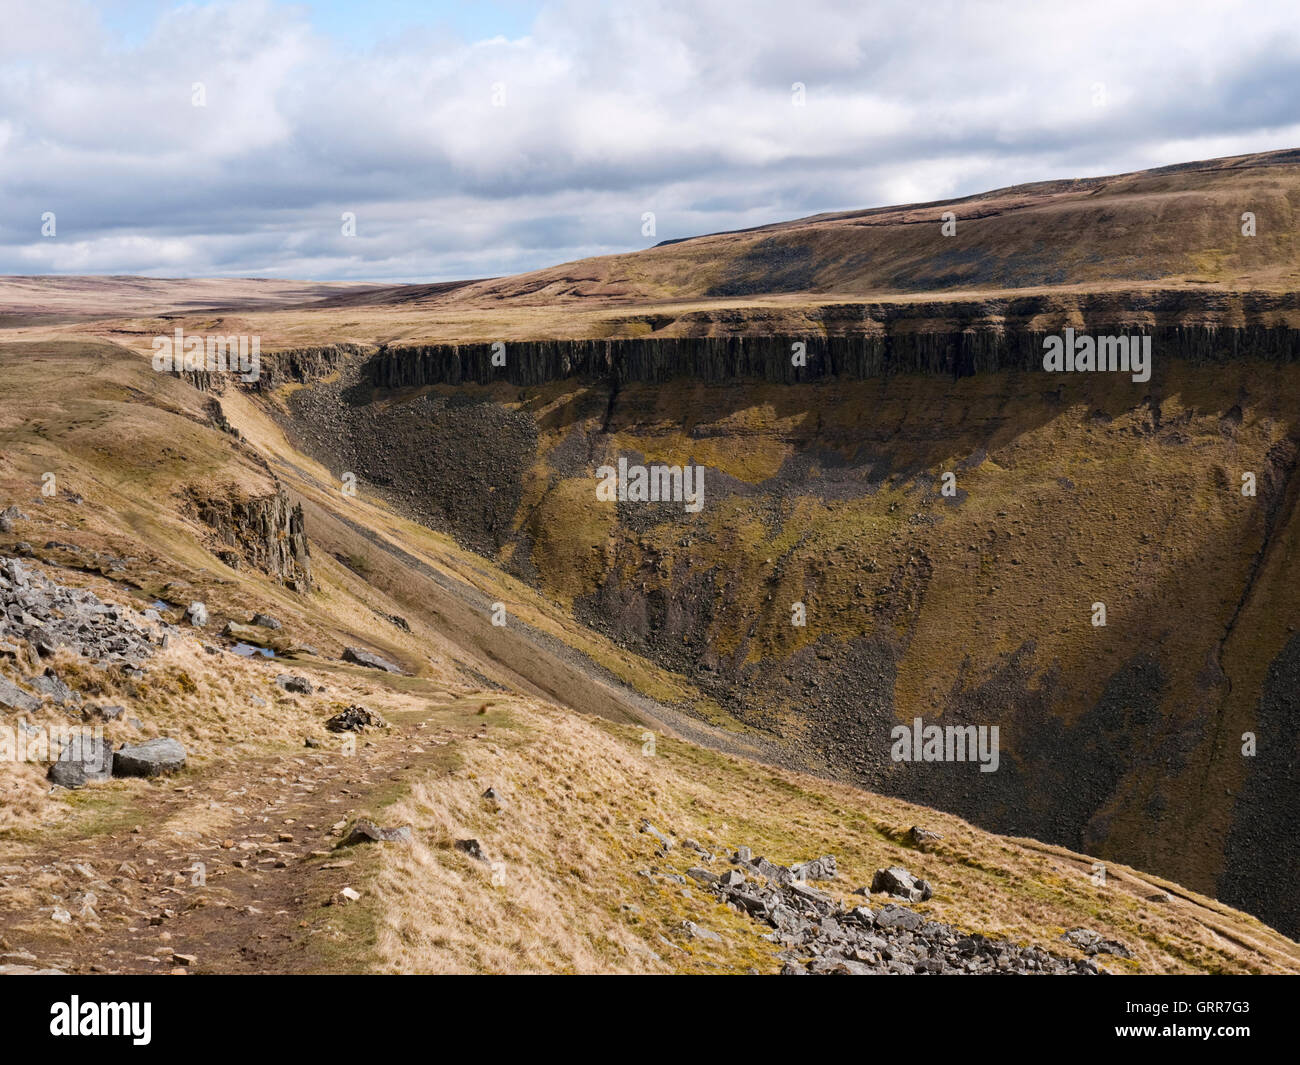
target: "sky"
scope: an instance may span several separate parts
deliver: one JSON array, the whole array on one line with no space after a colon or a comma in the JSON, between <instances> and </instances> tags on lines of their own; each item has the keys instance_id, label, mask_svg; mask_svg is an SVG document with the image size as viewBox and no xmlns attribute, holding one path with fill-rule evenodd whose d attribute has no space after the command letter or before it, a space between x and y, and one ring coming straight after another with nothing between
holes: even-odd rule
<instances>
[{"instance_id":1,"label":"sky","mask_svg":"<svg viewBox=\"0 0 1300 1065\"><path fill-rule=\"evenodd\" d=\"M1204 158L1300 146L1300 23L1293 0L1143 2L783 0L481 0L459 3L430 0L211 0L0 0L0 274L121 274L417 281L496 276L688 236L840 210L941 199L1034 180L1100 175Z\"/></svg>"}]
</instances>

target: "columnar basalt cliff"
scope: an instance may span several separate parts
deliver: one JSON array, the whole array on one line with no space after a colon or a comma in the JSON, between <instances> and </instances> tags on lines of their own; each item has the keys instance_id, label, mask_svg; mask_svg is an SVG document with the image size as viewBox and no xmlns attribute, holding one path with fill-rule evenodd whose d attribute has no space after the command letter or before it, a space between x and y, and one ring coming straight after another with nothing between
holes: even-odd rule
<instances>
[{"instance_id":1,"label":"columnar basalt cliff","mask_svg":"<svg viewBox=\"0 0 1300 1065\"><path fill-rule=\"evenodd\" d=\"M1045 339L1060 329L967 328L948 331L882 331L876 334L694 337L516 342L500 347L485 343L389 347L378 351L368 363L371 384L390 389L442 384L490 384L503 379L514 385L529 386L575 377L607 377L618 383L662 383L679 377L713 383L737 380L794 383L840 378L855 380L898 374L920 373L957 377L1008 370L1041 370ZM1287 326L1120 326L1109 324L1075 326L1076 333L1121 329L1126 333L1147 335L1158 358L1198 362L1249 359L1291 361L1300 358L1300 331Z\"/></svg>"},{"instance_id":2,"label":"columnar basalt cliff","mask_svg":"<svg viewBox=\"0 0 1300 1065\"><path fill-rule=\"evenodd\" d=\"M311 590L310 555L301 505L292 504L282 488L269 495L251 495L234 485L228 484L213 488L194 486L188 488L184 508L213 531L213 552L233 567L245 562L278 579L293 590L304 593Z\"/></svg>"}]
</instances>

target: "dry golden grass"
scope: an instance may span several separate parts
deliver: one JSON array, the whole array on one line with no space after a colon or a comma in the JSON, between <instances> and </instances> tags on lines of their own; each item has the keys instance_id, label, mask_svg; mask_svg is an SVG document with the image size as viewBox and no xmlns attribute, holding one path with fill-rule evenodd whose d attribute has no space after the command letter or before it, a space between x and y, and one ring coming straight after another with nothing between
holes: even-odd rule
<instances>
[{"instance_id":1,"label":"dry golden grass","mask_svg":"<svg viewBox=\"0 0 1300 1065\"><path fill-rule=\"evenodd\" d=\"M1260 923L1178 888L1171 904L1146 902L1146 895L1170 886L1115 865L1105 887L1092 883L1090 859L1057 848L989 835L952 816L804 776L773 770L658 736L654 756L644 756L642 732L527 701L513 701L483 739L459 743L457 769L415 785L410 796L386 810L391 823L410 822L419 840L415 847L384 849L369 887L379 926L376 967L387 972L776 971L776 946L760 938L768 929L719 905L703 888L639 875L642 869L681 873L706 861L680 844L691 837L719 857L742 843L784 864L834 853L842 873L833 893L852 906L851 889L869 881L874 869L899 863L936 884L935 898L920 910L960 927L1062 952L1061 932L1085 924L1132 947L1134 961L1106 960L1113 972L1267 972L1300 970L1300 948ZM656 860L652 838L637 831L643 817L678 841L666 860ZM914 823L945 836L924 853L901 842ZM687 918L724 935L721 945L689 940L677 931ZM493 866L474 861L453 845L464 838L478 838ZM481 796L489 785L499 795L499 805Z\"/></svg>"}]
</instances>

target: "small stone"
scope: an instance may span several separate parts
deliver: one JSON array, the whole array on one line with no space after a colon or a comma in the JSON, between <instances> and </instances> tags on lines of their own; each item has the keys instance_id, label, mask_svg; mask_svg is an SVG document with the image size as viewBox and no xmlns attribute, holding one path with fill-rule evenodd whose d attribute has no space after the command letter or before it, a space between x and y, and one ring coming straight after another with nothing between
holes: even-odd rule
<instances>
[{"instance_id":1,"label":"small stone","mask_svg":"<svg viewBox=\"0 0 1300 1065\"><path fill-rule=\"evenodd\" d=\"M456 840L455 847L468 855L472 858L481 862L487 863L488 859L481 845L477 839Z\"/></svg>"},{"instance_id":2,"label":"small stone","mask_svg":"<svg viewBox=\"0 0 1300 1065\"><path fill-rule=\"evenodd\" d=\"M354 824L346 837L338 844L339 848L374 842L396 842L409 843L412 839L412 828L408 825L385 828L376 825L373 821L362 819Z\"/></svg>"}]
</instances>

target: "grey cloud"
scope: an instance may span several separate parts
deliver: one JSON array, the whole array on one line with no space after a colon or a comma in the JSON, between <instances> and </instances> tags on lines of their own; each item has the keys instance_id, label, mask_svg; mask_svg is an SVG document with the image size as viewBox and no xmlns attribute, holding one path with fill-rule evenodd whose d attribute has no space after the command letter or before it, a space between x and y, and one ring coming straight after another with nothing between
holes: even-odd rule
<instances>
[{"instance_id":1,"label":"grey cloud","mask_svg":"<svg viewBox=\"0 0 1300 1065\"><path fill-rule=\"evenodd\" d=\"M315 33L301 9L256 0L183 7L164 15L150 38L123 50L72 0L51 0L15 15L0 46L0 273L77 271L431 279L498 274L654 243L640 236L640 213L655 210L658 240L906 199L937 199L1027 180L1098 174L1216 154L1288 146L1300 138L1296 105L1300 52L1289 3L1258 3L1241 15L1213 3L1099 3L1074 11L1024 1L979 5L766 0L743 6L664 0L651 7L571 0L546 7L525 39L467 43L441 32L393 33L369 51ZM58 237L38 236L44 210L58 212ZM359 216L356 239L338 234L343 210ZM207 107L190 106L194 81L206 84ZM1107 106L1091 106L1091 85L1106 83ZM806 107L790 103L794 80L807 86ZM492 86L506 85L507 107L492 107Z\"/></svg>"}]
</instances>

